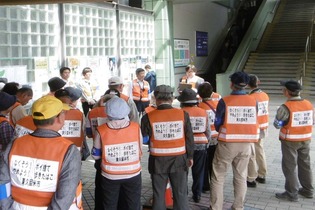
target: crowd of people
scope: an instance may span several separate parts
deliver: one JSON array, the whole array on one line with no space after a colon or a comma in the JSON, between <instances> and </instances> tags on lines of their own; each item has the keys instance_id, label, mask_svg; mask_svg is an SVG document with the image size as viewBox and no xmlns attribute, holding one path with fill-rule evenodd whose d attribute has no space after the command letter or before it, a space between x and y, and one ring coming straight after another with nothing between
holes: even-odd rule
<instances>
[{"instance_id":1,"label":"crowd of people","mask_svg":"<svg viewBox=\"0 0 315 210\"><path fill-rule=\"evenodd\" d=\"M101 97L96 98L97 85L91 81L92 68L87 67L82 70L82 81L76 83L70 80L71 69L67 67L60 68L60 77L53 77L48 81L49 93L35 100L29 114L24 107L33 97L33 92L31 87L5 81L0 93L0 209L83 209L82 204L81 162L91 155L95 162L95 210L141 210L141 172L142 144L149 145L148 169L152 181L153 199L152 206L154 210L166 210L165 193L168 184L172 186L173 210L188 210L188 178L190 169L193 182L191 187L193 202L200 203L201 193L210 192L210 209L222 210L224 199L223 189L228 166L232 166L233 173L234 199L232 209L243 209L247 187L256 187L256 183L266 183L267 171L263 142L267 135L269 120L269 96L259 88L259 77L239 71L230 75L231 94L223 97L214 91L212 85L196 75L197 69L192 65L186 66L186 74L182 77L178 88L180 107L173 107L174 89L168 85L156 85L156 73L151 70L151 66L147 65L143 68L135 69L136 77L132 82L129 94L123 94L124 84L121 78L116 76L109 78L108 89ZM288 100L278 108L273 125L280 130L279 135L282 152L282 168L285 179L285 191L274 195L279 199L297 202L299 194L307 198L313 198L313 190L310 157L310 144L314 119L313 106L309 101L301 98L300 94L302 87L296 80L282 81L283 94ZM93 147L89 149L86 138L93 138ZM80 100L83 108L77 107Z\"/></svg>"}]
</instances>

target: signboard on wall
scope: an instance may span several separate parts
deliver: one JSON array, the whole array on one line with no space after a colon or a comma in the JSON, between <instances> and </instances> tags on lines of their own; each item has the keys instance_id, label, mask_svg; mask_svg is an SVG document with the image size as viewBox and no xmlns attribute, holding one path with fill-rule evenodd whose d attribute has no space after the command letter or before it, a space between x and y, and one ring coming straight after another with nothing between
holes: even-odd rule
<instances>
[{"instance_id":1,"label":"signboard on wall","mask_svg":"<svg viewBox=\"0 0 315 210\"><path fill-rule=\"evenodd\" d=\"M174 39L174 67L188 66L186 65L188 65L190 61L189 40L181 39Z\"/></svg>"},{"instance_id":2,"label":"signboard on wall","mask_svg":"<svg viewBox=\"0 0 315 210\"><path fill-rule=\"evenodd\" d=\"M196 56L208 56L208 32L206 32L196 31Z\"/></svg>"}]
</instances>

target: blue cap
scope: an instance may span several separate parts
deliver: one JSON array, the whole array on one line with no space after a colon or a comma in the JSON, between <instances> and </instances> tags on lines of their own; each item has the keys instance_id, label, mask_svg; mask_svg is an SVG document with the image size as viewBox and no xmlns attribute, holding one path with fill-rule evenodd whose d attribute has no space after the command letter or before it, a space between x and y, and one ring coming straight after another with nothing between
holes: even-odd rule
<instances>
[{"instance_id":1,"label":"blue cap","mask_svg":"<svg viewBox=\"0 0 315 210\"><path fill-rule=\"evenodd\" d=\"M130 109L126 101L118 97L114 97L107 101L105 107L106 113L109 119L112 120L117 120L124 119L128 118L128 114L130 113Z\"/></svg>"},{"instance_id":2,"label":"blue cap","mask_svg":"<svg viewBox=\"0 0 315 210\"><path fill-rule=\"evenodd\" d=\"M236 72L231 75L230 74L230 79L233 84L243 88L244 87L246 87L249 82L249 77L247 73L240 71L238 72Z\"/></svg>"}]
</instances>

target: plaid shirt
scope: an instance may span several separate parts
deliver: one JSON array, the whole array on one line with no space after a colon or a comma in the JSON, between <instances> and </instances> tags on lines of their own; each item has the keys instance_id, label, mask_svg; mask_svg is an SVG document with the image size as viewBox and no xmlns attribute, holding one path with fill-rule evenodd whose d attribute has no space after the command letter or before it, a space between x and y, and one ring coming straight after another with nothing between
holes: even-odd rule
<instances>
[{"instance_id":1,"label":"plaid shirt","mask_svg":"<svg viewBox=\"0 0 315 210\"><path fill-rule=\"evenodd\" d=\"M7 120L0 122L0 152L5 150L5 149L9 143L13 140L14 133L14 129ZM0 116L1 118L5 118L5 116L1 115Z\"/></svg>"}]
</instances>

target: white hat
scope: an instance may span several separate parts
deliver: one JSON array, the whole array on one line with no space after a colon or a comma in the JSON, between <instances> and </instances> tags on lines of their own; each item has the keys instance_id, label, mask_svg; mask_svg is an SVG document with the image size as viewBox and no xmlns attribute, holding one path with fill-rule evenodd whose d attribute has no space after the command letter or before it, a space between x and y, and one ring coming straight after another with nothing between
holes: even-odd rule
<instances>
[{"instance_id":1,"label":"white hat","mask_svg":"<svg viewBox=\"0 0 315 210\"><path fill-rule=\"evenodd\" d=\"M123 84L123 82L121 78L117 76L113 76L115 77L111 77L108 81L108 85L118 85Z\"/></svg>"},{"instance_id":2,"label":"white hat","mask_svg":"<svg viewBox=\"0 0 315 210\"><path fill-rule=\"evenodd\" d=\"M113 97L113 98L106 102L105 109L109 119L112 120L128 119L128 114L130 113L130 109L126 101L118 97Z\"/></svg>"}]
</instances>

